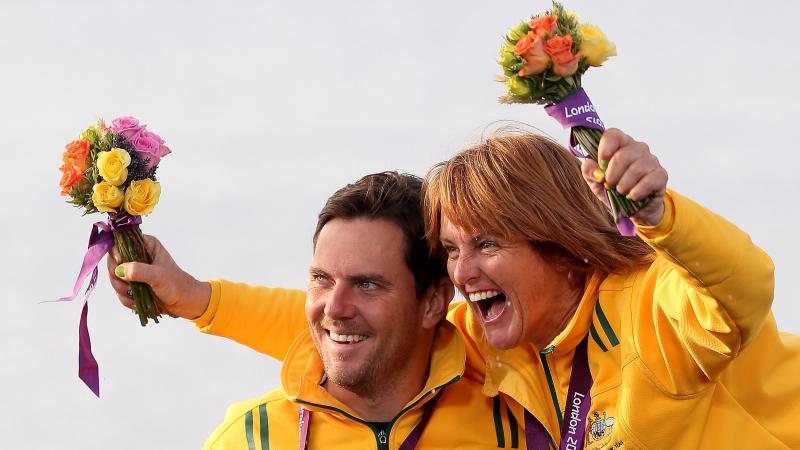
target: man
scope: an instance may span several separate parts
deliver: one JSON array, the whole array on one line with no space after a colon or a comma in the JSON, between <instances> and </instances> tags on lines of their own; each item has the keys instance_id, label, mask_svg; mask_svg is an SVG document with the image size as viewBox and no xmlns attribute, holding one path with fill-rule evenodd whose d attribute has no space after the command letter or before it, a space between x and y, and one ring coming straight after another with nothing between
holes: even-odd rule
<instances>
[{"instance_id":1,"label":"man","mask_svg":"<svg viewBox=\"0 0 800 450\"><path fill-rule=\"evenodd\" d=\"M157 241L153 241L154 265L129 263L118 266L108 260L112 283L124 304L131 306L126 284L115 277L114 272L126 280L148 282L170 314L192 319L203 332L233 337L241 343L263 351L291 348L285 355L276 350L270 355L284 360L280 388L259 398L231 405L222 423L205 444L206 449L329 448L389 448L494 448L508 445L512 448L525 448L516 419L498 399L484 396L481 391L482 379L464 378L466 348L460 334L444 318L454 291L443 264L429 256L420 207L421 180L409 175L387 172L368 176L335 192L321 212L314 236L314 250L305 305L307 329L296 335L302 324L287 322L282 329L265 329L252 321L262 299L269 299L269 310L288 309L281 317L302 317L296 309L305 293L298 291L259 288L218 280L202 284L180 269Z\"/></svg>"}]
</instances>

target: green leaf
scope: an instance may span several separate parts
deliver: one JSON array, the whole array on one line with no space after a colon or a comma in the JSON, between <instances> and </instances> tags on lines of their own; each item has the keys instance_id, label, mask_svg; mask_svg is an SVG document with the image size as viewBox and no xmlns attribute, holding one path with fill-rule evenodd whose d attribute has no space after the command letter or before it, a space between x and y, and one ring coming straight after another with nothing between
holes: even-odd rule
<instances>
[{"instance_id":1,"label":"green leaf","mask_svg":"<svg viewBox=\"0 0 800 450\"><path fill-rule=\"evenodd\" d=\"M507 37L508 41L515 43L519 40L526 36L530 29L529 25L525 22L521 22L516 25L508 32Z\"/></svg>"}]
</instances>

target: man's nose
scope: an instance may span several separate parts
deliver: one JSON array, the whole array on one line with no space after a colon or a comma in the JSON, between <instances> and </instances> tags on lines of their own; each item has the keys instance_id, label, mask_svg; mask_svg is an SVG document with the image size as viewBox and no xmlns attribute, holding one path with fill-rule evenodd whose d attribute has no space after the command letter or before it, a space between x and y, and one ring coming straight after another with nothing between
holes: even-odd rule
<instances>
[{"instance_id":1,"label":"man's nose","mask_svg":"<svg viewBox=\"0 0 800 450\"><path fill-rule=\"evenodd\" d=\"M326 316L331 319L338 320L342 320L349 319L355 316L356 309L353 301L352 290L343 284L345 283L340 283L335 286L327 300L324 310Z\"/></svg>"}]
</instances>

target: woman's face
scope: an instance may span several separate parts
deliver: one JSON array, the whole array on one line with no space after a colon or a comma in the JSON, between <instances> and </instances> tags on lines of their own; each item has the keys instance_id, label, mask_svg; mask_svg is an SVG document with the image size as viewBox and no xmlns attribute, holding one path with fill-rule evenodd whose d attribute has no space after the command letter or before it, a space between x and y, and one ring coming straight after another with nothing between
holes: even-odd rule
<instances>
[{"instance_id":1,"label":"woman's face","mask_svg":"<svg viewBox=\"0 0 800 450\"><path fill-rule=\"evenodd\" d=\"M526 343L533 343L538 350L546 347L561 330L577 303L574 290L570 286L566 269L557 267L545 260L528 241L509 242L488 234L478 235L468 234L444 217L439 238L447 254L447 265L450 278L466 299L474 314L478 317L490 346L504 350Z\"/></svg>"}]
</instances>

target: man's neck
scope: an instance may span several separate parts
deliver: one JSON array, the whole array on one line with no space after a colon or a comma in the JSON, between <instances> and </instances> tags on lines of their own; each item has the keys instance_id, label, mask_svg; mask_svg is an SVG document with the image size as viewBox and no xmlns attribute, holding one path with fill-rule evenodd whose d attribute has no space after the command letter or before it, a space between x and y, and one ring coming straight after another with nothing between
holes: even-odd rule
<instances>
[{"instance_id":1,"label":"man's neck","mask_svg":"<svg viewBox=\"0 0 800 450\"><path fill-rule=\"evenodd\" d=\"M395 384L372 394L358 394L329 381L325 385L326 390L335 398L349 407L367 422L391 422L403 408L424 388L424 379L422 383L408 384L402 387Z\"/></svg>"},{"instance_id":2,"label":"man's neck","mask_svg":"<svg viewBox=\"0 0 800 450\"><path fill-rule=\"evenodd\" d=\"M369 422L390 422L398 415L400 411L420 393L425 386L428 377L430 361L430 352L432 344L424 353L426 357L412 357L404 367L402 373L383 380L378 380L379 384L370 389L370 393L358 393L336 384L329 380L324 383L325 389L335 398L352 409L360 417Z\"/></svg>"}]
</instances>

